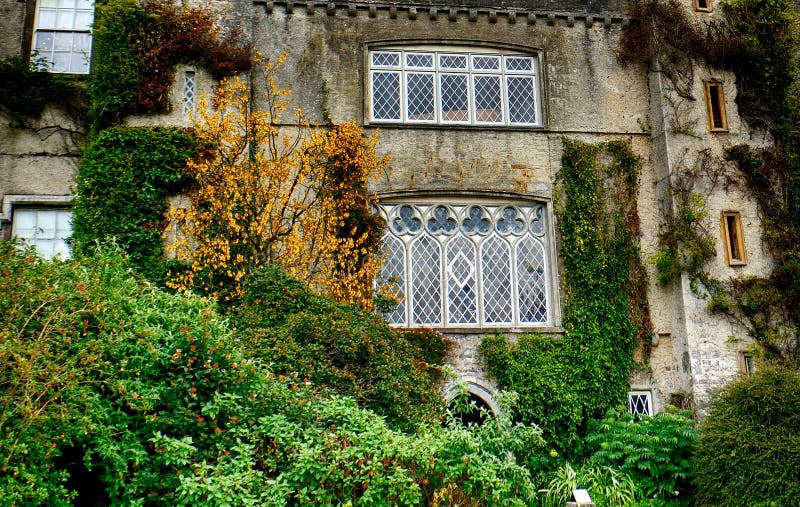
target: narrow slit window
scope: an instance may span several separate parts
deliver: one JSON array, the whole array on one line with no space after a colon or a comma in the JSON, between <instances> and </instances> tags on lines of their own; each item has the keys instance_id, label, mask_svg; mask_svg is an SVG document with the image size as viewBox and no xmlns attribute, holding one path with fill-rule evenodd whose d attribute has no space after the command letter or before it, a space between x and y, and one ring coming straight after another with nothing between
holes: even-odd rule
<instances>
[{"instance_id":1,"label":"narrow slit window","mask_svg":"<svg viewBox=\"0 0 800 507\"><path fill-rule=\"evenodd\" d=\"M756 368L756 364L755 357L751 354L747 352L740 352L740 366L742 373L749 377L755 374Z\"/></svg>"},{"instance_id":2,"label":"narrow slit window","mask_svg":"<svg viewBox=\"0 0 800 507\"><path fill-rule=\"evenodd\" d=\"M735 211L724 211L722 215L722 224L723 240L725 244L726 258L728 265L745 265L747 261L744 245L742 223L740 213Z\"/></svg>"},{"instance_id":3,"label":"narrow slit window","mask_svg":"<svg viewBox=\"0 0 800 507\"><path fill-rule=\"evenodd\" d=\"M184 88L184 106L183 111L185 116L187 116L194 110L195 104L195 71L185 71Z\"/></svg>"},{"instance_id":4,"label":"narrow slit window","mask_svg":"<svg viewBox=\"0 0 800 507\"><path fill-rule=\"evenodd\" d=\"M708 81L705 84L706 99L709 130L713 132L726 132L728 129L725 105L725 101L722 83L718 82Z\"/></svg>"},{"instance_id":5,"label":"narrow slit window","mask_svg":"<svg viewBox=\"0 0 800 507\"><path fill-rule=\"evenodd\" d=\"M713 0L694 0L694 10L698 12L713 12Z\"/></svg>"}]
</instances>

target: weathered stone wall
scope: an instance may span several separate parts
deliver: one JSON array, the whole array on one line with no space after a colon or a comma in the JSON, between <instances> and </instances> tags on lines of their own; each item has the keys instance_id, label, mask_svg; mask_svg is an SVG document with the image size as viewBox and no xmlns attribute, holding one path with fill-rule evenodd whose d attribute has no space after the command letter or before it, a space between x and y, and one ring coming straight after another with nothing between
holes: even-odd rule
<instances>
[{"instance_id":1,"label":"weathered stone wall","mask_svg":"<svg viewBox=\"0 0 800 507\"><path fill-rule=\"evenodd\" d=\"M648 294L655 334L649 364L632 379L633 388L653 389L656 408L681 397L702 407L713 390L739 374L739 353L749 345L741 330L706 311L706 301L691 291L686 278L665 287L658 286L650 259L658 250L658 235L665 211L674 205L668 191L669 178L704 150L721 159L724 147L746 142L769 143L769 138L750 132L737 116L733 76L696 66L692 100L680 99L661 75L639 66L621 66L616 59L619 39L627 18L625 0L529 0L441 2L422 0L404 4L362 1L346 4L261 0L219 0L211 3L225 21L225 30L241 31L264 57L288 56L277 77L278 86L293 88L290 111L299 106L313 123L356 121L369 133L379 128L379 151L392 157L390 170L371 187L380 196L408 192L474 195L482 191L548 201L553 269L557 274L558 241L553 215L554 183L560 164L563 136L594 142L624 138L644 161L638 204L642 229L642 254L651 279ZM534 53L540 56L542 127L531 128L369 124L367 51L378 44L488 47ZM52 106L32 128L14 129L0 117L0 181L0 237L9 235L10 201L60 203L69 200L81 141L86 129ZM710 273L717 278L766 273L770 266L769 254L761 250L761 224L754 203L742 191L722 187L702 188L709 213L707 227L717 238L717 257L709 264ZM28 52L33 1L0 4L5 29L0 34L0 57ZM482 334L453 331L457 345L450 360L467 382L492 391L476 351ZM725 265L720 227L720 212L733 209L742 213L748 264L736 267ZM725 90L729 132L708 133L702 79L721 79ZM183 108L185 67L178 68L171 98L173 109L168 115L128 118L129 125L190 125ZM202 69L196 69L196 93L212 94L213 83ZM560 297L553 295L555 325L545 331L559 333ZM265 84L255 79L256 97ZM551 282L556 289L560 284L556 273ZM57 124L67 129L46 128Z\"/></svg>"}]
</instances>

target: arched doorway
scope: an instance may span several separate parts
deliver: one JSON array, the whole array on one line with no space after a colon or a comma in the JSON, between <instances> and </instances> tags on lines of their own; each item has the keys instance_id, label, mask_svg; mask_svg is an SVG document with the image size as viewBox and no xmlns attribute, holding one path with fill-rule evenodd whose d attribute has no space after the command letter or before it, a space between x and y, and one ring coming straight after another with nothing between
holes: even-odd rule
<instances>
[{"instance_id":1,"label":"arched doorway","mask_svg":"<svg viewBox=\"0 0 800 507\"><path fill-rule=\"evenodd\" d=\"M499 409L494 400L490 391L477 383L469 381L465 383L467 399L455 403L456 397L460 394L461 390L455 386L451 386L446 390L445 395L454 416L460 418L463 423L467 425L472 424L482 424L485 420L487 416L498 413Z\"/></svg>"}]
</instances>

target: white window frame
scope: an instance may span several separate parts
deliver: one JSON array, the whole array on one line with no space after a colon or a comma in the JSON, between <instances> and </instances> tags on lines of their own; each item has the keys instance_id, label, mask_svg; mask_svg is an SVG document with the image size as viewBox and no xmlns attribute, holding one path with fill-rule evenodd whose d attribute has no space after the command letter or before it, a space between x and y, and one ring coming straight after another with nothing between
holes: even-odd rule
<instances>
[{"instance_id":1,"label":"white window frame","mask_svg":"<svg viewBox=\"0 0 800 507\"><path fill-rule=\"evenodd\" d=\"M92 43L91 28L94 17L94 2L90 0L38 0L36 4L32 46L33 55L46 70L55 73L80 74L88 74L90 70L91 48ZM53 57L57 54L66 54L69 62L66 67L56 65ZM57 41L61 37L73 39L57 50ZM84 59L78 67L73 66L75 55ZM77 47L75 43L76 39L85 41L84 47ZM72 21L67 21L71 15Z\"/></svg>"},{"instance_id":2,"label":"white window frame","mask_svg":"<svg viewBox=\"0 0 800 507\"><path fill-rule=\"evenodd\" d=\"M535 53L490 50L479 48L438 47L431 49L424 47L392 48L374 48L368 52L368 96L367 105L369 122L383 124L444 125L464 125L494 127L542 127L541 87L539 54ZM432 119L415 119L410 116L408 90L409 76L416 74L431 74L433 78L433 101L434 113ZM467 119L449 120L443 118L442 79L449 75L467 76ZM481 121L477 120L475 81L482 77L498 77L500 89L500 118L496 121ZM393 118L383 117L376 117L376 97L383 94L376 94L374 77L378 74L389 74L397 76L399 87L399 115ZM532 79L530 95L533 101L533 121L511 121L509 90L509 80L515 77ZM432 66L426 67L408 65L408 56L432 54ZM490 57L499 59L499 69L476 69L475 58ZM442 57L465 57L466 65L462 68L442 66ZM516 58L528 59L531 63L530 70L512 68L508 62ZM377 64L376 57L397 55L396 64Z\"/></svg>"},{"instance_id":3,"label":"white window frame","mask_svg":"<svg viewBox=\"0 0 800 507\"><path fill-rule=\"evenodd\" d=\"M421 200L405 199L378 203L377 213L387 222L384 244L387 259L378 280L380 287L396 294L400 301L397 309L385 315L390 324L400 327L426 327L479 330L488 328L511 329L554 328L555 314L553 291L553 270L551 261L548 204L542 201L510 202L497 200L457 201L447 199ZM459 281L454 272L465 245L470 249L471 259L461 258L463 263L471 260L469 286L471 306L462 311L453 308L466 308L458 303L464 293L458 294ZM423 242L436 250L438 267L432 268L433 262L415 269L414 252ZM435 230L430 225L438 207L445 207L454 227L451 231ZM464 232L473 207L482 210L481 220L487 220L484 230ZM519 230L501 230L500 223L506 210L514 210L521 225ZM413 219L420 227L414 232L397 224L403 208L413 210ZM485 248L500 248L507 258L487 260ZM508 271L485 272L487 262L497 263L506 262ZM438 286L425 279L428 275L420 273L420 268L435 274L428 277L438 279ZM437 309L433 318L426 318L427 308ZM503 277L509 285L507 292L501 289ZM519 257L526 252L533 257ZM462 278L463 291L467 290Z\"/></svg>"},{"instance_id":4,"label":"white window frame","mask_svg":"<svg viewBox=\"0 0 800 507\"><path fill-rule=\"evenodd\" d=\"M71 257L71 252L67 241L72 233L72 209L56 207L38 207L17 207L13 209L11 236L27 244L35 247L39 255L46 259L60 258L66 259ZM40 219L46 213L56 213L54 227L45 229L41 224ZM20 229L21 214L31 214L35 225L32 229ZM66 226L62 221L66 214Z\"/></svg>"},{"instance_id":5,"label":"white window frame","mask_svg":"<svg viewBox=\"0 0 800 507\"><path fill-rule=\"evenodd\" d=\"M642 415L653 416L654 412L652 391L648 390L632 390L627 393L628 407L629 414L638 415ZM637 399L644 399L646 405L643 411L635 411L636 404Z\"/></svg>"}]
</instances>

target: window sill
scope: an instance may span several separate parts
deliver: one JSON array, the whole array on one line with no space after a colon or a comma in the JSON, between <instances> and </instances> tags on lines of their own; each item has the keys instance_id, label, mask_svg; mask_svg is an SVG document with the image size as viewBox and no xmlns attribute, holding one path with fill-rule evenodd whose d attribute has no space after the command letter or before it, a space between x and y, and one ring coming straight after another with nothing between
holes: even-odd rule
<instances>
[{"instance_id":1,"label":"window sill","mask_svg":"<svg viewBox=\"0 0 800 507\"><path fill-rule=\"evenodd\" d=\"M557 326L525 327L432 327L420 326L418 327L392 326L398 329L410 330L423 329L432 329L440 333L447 335L483 335L506 334L542 334L551 335L564 333L563 327Z\"/></svg>"},{"instance_id":2,"label":"window sill","mask_svg":"<svg viewBox=\"0 0 800 507\"><path fill-rule=\"evenodd\" d=\"M402 130L406 129L415 130L446 130L453 131L457 130L466 131L487 131L510 132L525 132L538 131L545 132L549 130L544 126L516 126L494 125L490 124L484 125L471 125L453 124L455 125L431 124L386 123L378 122L365 122L363 127L385 129L395 129Z\"/></svg>"}]
</instances>

